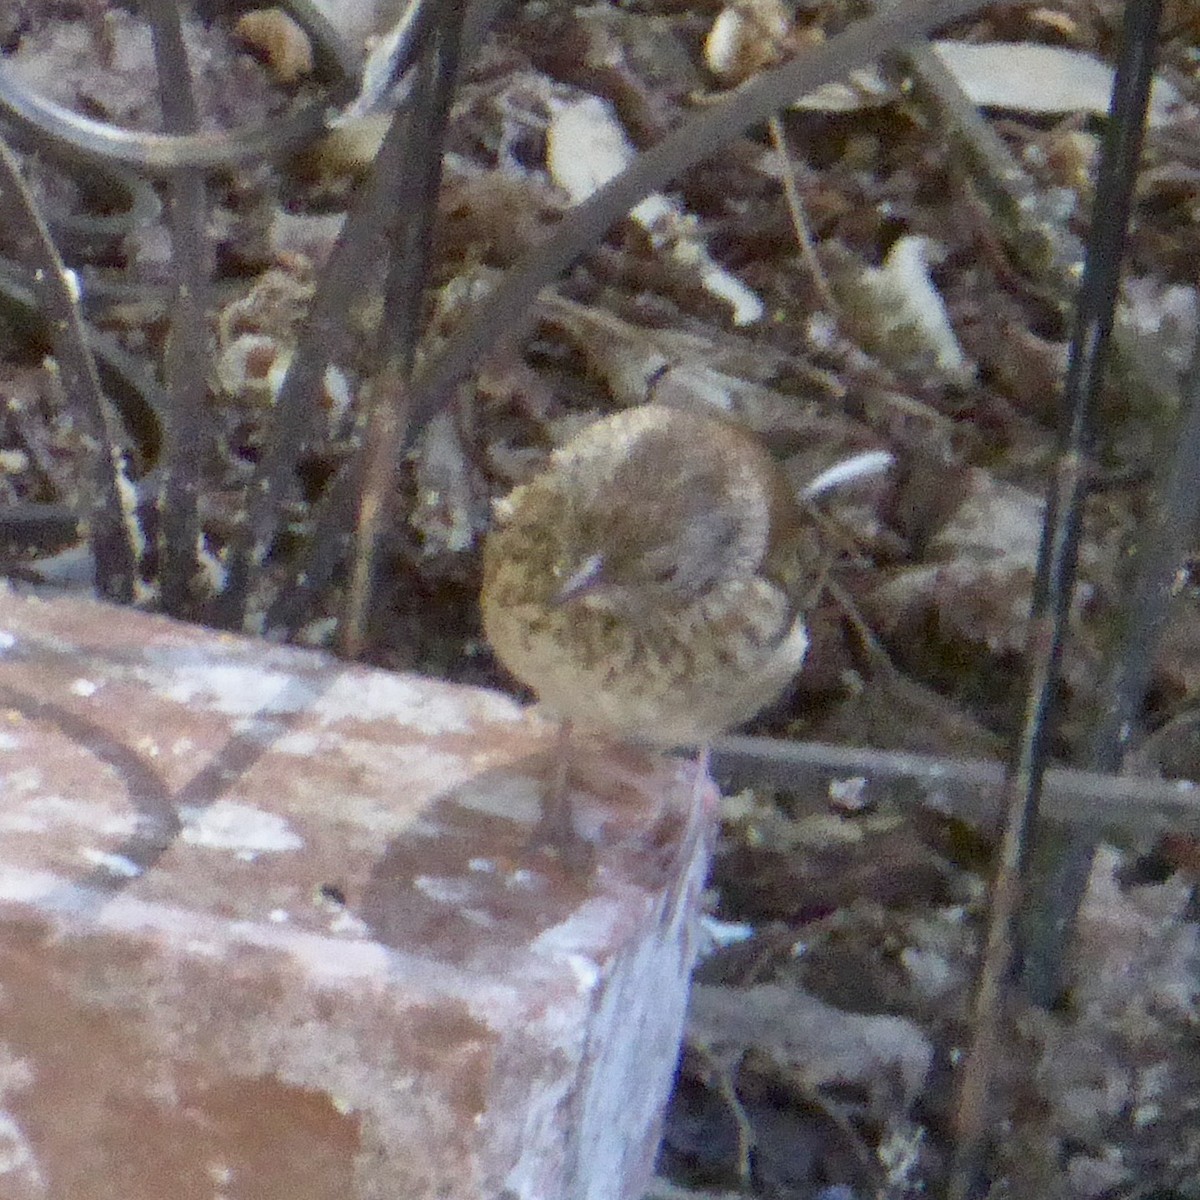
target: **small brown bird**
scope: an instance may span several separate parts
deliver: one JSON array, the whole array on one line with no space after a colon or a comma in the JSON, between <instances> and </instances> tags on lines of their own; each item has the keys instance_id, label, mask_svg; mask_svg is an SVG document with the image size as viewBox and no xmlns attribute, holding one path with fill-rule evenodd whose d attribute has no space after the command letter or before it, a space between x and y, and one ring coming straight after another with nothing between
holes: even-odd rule
<instances>
[{"instance_id":1,"label":"small brown bird","mask_svg":"<svg viewBox=\"0 0 1200 1200\"><path fill-rule=\"evenodd\" d=\"M507 496L485 545L482 613L485 632L499 660L564 722L604 734L663 746L706 745L719 732L744 722L780 694L803 662L808 643L803 607L818 578L816 549L803 528L796 501L779 467L751 435L717 418L650 404L598 421L554 453L546 470ZM551 795L544 821L546 836L561 843L574 829L562 796Z\"/></svg>"}]
</instances>

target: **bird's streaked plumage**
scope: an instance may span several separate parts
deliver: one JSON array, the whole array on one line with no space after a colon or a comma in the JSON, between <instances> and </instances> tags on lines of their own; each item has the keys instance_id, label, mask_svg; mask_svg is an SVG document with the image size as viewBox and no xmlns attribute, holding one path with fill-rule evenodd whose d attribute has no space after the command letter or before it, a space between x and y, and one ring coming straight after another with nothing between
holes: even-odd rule
<instances>
[{"instance_id":1,"label":"bird's streaked plumage","mask_svg":"<svg viewBox=\"0 0 1200 1200\"><path fill-rule=\"evenodd\" d=\"M553 454L547 468L504 500L485 546L482 607L485 632L499 660L558 716L597 732L664 745L705 743L718 733L746 721L781 693L802 663L808 642L802 610L816 579L815 554L782 471L752 436L715 417L648 404L598 421Z\"/></svg>"}]
</instances>

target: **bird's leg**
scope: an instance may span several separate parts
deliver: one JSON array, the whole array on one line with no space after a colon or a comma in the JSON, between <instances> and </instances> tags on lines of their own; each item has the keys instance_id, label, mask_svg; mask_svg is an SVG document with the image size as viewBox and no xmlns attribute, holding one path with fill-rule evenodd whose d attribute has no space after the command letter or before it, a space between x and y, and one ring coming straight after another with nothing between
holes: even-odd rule
<instances>
[{"instance_id":1,"label":"bird's leg","mask_svg":"<svg viewBox=\"0 0 1200 1200\"><path fill-rule=\"evenodd\" d=\"M549 779L539 826L539 841L559 846L577 834L570 799L570 767L572 723L565 719L559 722L556 734Z\"/></svg>"},{"instance_id":2,"label":"bird's leg","mask_svg":"<svg viewBox=\"0 0 1200 1200\"><path fill-rule=\"evenodd\" d=\"M571 745L572 723L564 718L559 725L552 754L551 769L543 799L542 812L532 840L535 847L547 846L557 851L565 864L572 869L583 872L591 870L595 864L593 848L576 827L570 796L571 774Z\"/></svg>"}]
</instances>

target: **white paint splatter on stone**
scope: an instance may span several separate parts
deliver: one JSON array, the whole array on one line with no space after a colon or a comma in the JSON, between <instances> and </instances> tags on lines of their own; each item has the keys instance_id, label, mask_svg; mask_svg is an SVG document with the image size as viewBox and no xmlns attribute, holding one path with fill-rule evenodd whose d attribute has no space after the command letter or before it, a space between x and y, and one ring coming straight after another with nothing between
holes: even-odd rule
<instances>
[{"instance_id":1,"label":"white paint splatter on stone","mask_svg":"<svg viewBox=\"0 0 1200 1200\"><path fill-rule=\"evenodd\" d=\"M253 807L223 800L204 807L183 806L179 813L183 828L180 838L186 843L207 848L231 850L249 854L283 852L301 849L304 843L281 816Z\"/></svg>"}]
</instances>

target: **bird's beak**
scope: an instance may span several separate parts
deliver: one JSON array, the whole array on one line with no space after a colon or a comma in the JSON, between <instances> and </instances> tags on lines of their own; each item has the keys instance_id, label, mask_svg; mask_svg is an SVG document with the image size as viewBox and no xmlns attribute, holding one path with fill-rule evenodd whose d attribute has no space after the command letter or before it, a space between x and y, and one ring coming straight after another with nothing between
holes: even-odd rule
<instances>
[{"instance_id":1,"label":"bird's beak","mask_svg":"<svg viewBox=\"0 0 1200 1200\"><path fill-rule=\"evenodd\" d=\"M563 582L554 598L554 603L560 605L579 598L593 591L604 582L604 556L598 552L586 557Z\"/></svg>"}]
</instances>

